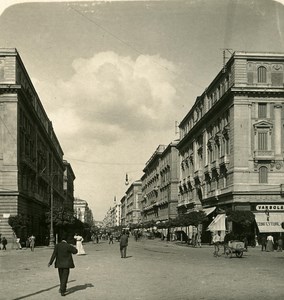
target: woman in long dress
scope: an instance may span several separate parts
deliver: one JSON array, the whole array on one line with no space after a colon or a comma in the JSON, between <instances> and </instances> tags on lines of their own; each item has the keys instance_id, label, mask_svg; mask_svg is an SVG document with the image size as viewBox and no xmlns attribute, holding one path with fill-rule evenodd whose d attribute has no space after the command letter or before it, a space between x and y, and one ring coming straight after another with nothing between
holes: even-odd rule
<instances>
[{"instance_id":1,"label":"woman in long dress","mask_svg":"<svg viewBox=\"0 0 284 300\"><path fill-rule=\"evenodd\" d=\"M82 239L84 238L76 233L74 237L74 238L76 241L76 245L77 251L78 249L77 255L84 255L86 254L83 247L82 243L84 239Z\"/></svg>"},{"instance_id":2,"label":"woman in long dress","mask_svg":"<svg viewBox=\"0 0 284 300\"><path fill-rule=\"evenodd\" d=\"M266 251L269 252L273 252L274 250L274 240L272 235L269 235L267 238Z\"/></svg>"}]
</instances>

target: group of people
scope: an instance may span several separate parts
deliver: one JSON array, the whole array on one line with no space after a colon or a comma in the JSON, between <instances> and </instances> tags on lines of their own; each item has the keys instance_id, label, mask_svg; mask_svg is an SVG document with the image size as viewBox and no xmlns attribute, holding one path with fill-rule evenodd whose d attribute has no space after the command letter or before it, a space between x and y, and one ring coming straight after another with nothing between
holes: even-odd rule
<instances>
[{"instance_id":1,"label":"group of people","mask_svg":"<svg viewBox=\"0 0 284 300\"><path fill-rule=\"evenodd\" d=\"M55 268L57 268L60 282L60 287L59 291L61 296L65 296L67 291L67 285L70 269L75 267L73 259L72 254L78 254L83 251L85 255L82 243L83 241L83 237L75 233L74 239L76 240L76 246L70 245L72 244L67 243L67 238L66 234L62 234L61 242L55 245L53 252L50 259L48 263L49 268L55 260ZM126 258L126 252L128 244L128 236L125 231L123 231L120 240L120 250L121 258Z\"/></svg>"},{"instance_id":2,"label":"group of people","mask_svg":"<svg viewBox=\"0 0 284 300\"><path fill-rule=\"evenodd\" d=\"M25 240L25 244L26 248L30 248L32 252L33 250L34 252L35 246L35 241L36 239L34 235L32 234L31 236L27 237L26 242ZM18 237L16 237L16 246L17 246L16 250L21 250L22 248L21 239Z\"/></svg>"},{"instance_id":3,"label":"group of people","mask_svg":"<svg viewBox=\"0 0 284 300\"><path fill-rule=\"evenodd\" d=\"M262 235L261 238L261 251L272 252L275 250L279 251L277 252L282 252L283 248L283 240L281 236L280 235L276 241L273 236L271 234L267 236L266 235Z\"/></svg>"}]
</instances>

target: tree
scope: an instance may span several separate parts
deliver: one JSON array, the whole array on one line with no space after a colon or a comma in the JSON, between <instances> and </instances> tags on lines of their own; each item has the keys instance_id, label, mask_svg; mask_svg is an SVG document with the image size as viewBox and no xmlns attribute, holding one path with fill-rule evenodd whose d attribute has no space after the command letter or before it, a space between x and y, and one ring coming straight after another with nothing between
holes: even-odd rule
<instances>
[{"instance_id":1,"label":"tree","mask_svg":"<svg viewBox=\"0 0 284 300\"><path fill-rule=\"evenodd\" d=\"M82 233L83 235L84 229L84 224L80 220L75 217L72 210L69 210L62 207L63 208L55 208L53 211L53 220L54 230L55 234L59 234L61 236L63 232L65 232L69 235L70 235L77 231L78 233ZM51 213L47 211L46 216L46 223L49 224L51 223Z\"/></svg>"},{"instance_id":2,"label":"tree","mask_svg":"<svg viewBox=\"0 0 284 300\"><path fill-rule=\"evenodd\" d=\"M227 212L228 220L239 224L244 227L249 227L255 220L255 215L250 211L229 211Z\"/></svg>"},{"instance_id":3,"label":"tree","mask_svg":"<svg viewBox=\"0 0 284 300\"><path fill-rule=\"evenodd\" d=\"M19 236L22 230L23 229L27 227L28 223L27 217L25 215L21 214L14 216L10 216L8 220L8 223L11 227L13 231L16 236Z\"/></svg>"}]
</instances>

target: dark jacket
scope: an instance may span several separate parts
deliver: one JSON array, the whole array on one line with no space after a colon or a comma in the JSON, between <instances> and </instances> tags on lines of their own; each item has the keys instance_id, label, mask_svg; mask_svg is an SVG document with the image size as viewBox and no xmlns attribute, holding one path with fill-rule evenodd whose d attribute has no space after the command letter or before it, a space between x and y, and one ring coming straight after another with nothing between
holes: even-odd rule
<instances>
[{"instance_id":1,"label":"dark jacket","mask_svg":"<svg viewBox=\"0 0 284 300\"><path fill-rule=\"evenodd\" d=\"M52 255L49 263L51 266L55 258L55 268L74 268L75 266L73 261L72 254L76 254L78 251L75 247L71 245L64 241L60 242L61 243L56 244Z\"/></svg>"},{"instance_id":2,"label":"dark jacket","mask_svg":"<svg viewBox=\"0 0 284 300\"><path fill-rule=\"evenodd\" d=\"M128 246L128 236L125 234L123 234L120 239L120 245L121 247L125 247Z\"/></svg>"}]
</instances>

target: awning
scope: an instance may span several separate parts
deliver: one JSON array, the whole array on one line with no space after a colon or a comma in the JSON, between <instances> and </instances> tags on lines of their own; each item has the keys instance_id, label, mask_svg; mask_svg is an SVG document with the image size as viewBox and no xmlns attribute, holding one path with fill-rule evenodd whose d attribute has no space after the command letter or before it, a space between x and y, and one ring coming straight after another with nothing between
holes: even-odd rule
<instances>
[{"instance_id":1,"label":"awning","mask_svg":"<svg viewBox=\"0 0 284 300\"><path fill-rule=\"evenodd\" d=\"M280 213L269 212L269 216L268 216L263 212L261 213L254 213L256 222L258 226L260 233L267 233L284 232L281 225L284 220L284 212L282 213L278 212Z\"/></svg>"},{"instance_id":2,"label":"awning","mask_svg":"<svg viewBox=\"0 0 284 300\"><path fill-rule=\"evenodd\" d=\"M213 207L207 208L203 208L202 210L206 215L207 216L213 212L216 208L215 206Z\"/></svg>"},{"instance_id":3,"label":"awning","mask_svg":"<svg viewBox=\"0 0 284 300\"><path fill-rule=\"evenodd\" d=\"M214 231L225 231L226 229L225 223L226 215L224 214L218 214L215 219L210 223L207 229L213 232Z\"/></svg>"}]
</instances>

